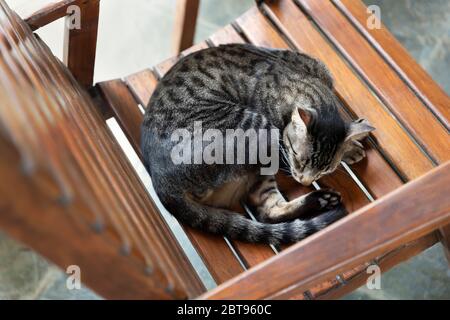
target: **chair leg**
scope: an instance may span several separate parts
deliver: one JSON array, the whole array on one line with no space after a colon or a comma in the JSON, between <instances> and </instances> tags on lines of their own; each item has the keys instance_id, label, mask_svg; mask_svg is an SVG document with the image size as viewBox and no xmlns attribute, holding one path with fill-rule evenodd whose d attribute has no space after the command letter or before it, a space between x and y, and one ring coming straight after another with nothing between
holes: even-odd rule
<instances>
[{"instance_id":1,"label":"chair leg","mask_svg":"<svg viewBox=\"0 0 450 320\"><path fill-rule=\"evenodd\" d=\"M76 6L72 15L66 17L64 44L64 62L71 71L73 75L81 85L88 88L92 86L93 81L97 40L99 15L99 0L91 0L83 3L79 6Z\"/></svg>"},{"instance_id":2,"label":"chair leg","mask_svg":"<svg viewBox=\"0 0 450 320\"><path fill-rule=\"evenodd\" d=\"M177 3L175 19L175 23L173 39L173 46L174 54L178 55L182 51L192 46L194 38L196 26L196 22L197 18L200 0L177 0Z\"/></svg>"},{"instance_id":3,"label":"chair leg","mask_svg":"<svg viewBox=\"0 0 450 320\"><path fill-rule=\"evenodd\" d=\"M443 246L444 253L447 259L447 261L450 267L450 224L447 225L440 228L439 229L439 235L441 243Z\"/></svg>"}]
</instances>

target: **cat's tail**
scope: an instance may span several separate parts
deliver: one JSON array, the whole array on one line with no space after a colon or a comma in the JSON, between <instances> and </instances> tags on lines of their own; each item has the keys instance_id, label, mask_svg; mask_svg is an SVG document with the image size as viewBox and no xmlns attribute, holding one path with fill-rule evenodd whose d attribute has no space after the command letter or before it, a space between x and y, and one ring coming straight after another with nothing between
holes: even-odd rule
<instances>
[{"instance_id":1,"label":"cat's tail","mask_svg":"<svg viewBox=\"0 0 450 320\"><path fill-rule=\"evenodd\" d=\"M200 230L224 236L230 239L238 240L255 243L278 244L296 242L322 229L343 217L347 214L346 209L341 205L329 211L323 213L313 218L306 220L297 219L292 221L273 224L260 222L249 219L242 215L232 211L205 206L194 201L178 199L177 203L171 203L170 209L180 221Z\"/></svg>"}]
</instances>

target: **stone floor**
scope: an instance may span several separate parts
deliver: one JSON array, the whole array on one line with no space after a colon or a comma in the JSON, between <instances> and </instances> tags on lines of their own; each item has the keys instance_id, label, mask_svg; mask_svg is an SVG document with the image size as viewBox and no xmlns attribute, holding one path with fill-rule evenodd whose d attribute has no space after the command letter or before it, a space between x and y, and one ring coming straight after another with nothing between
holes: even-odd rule
<instances>
[{"instance_id":1,"label":"stone floor","mask_svg":"<svg viewBox=\"0 0 450 320\"><path fill-rule=\"evenodd\" d=\"M170 36L175 4L175 0L133 0L132 7L129 1L117 0L102 1L97 61L95 80L99 81L123 76L153 65L170 56ZM448 74L450 63L450 0L365 0L366 4L380 5L383 22L412 54L415 58L447 92L450 92L450 80ZM0 233L0 299L101 299L87 288L69 291L66 287L66 277L65 273L45 260L37 254ZM384 274L381 279L381 290L370 290L364 287L345 297L345 299L450 299L450 272L439 244L418 256ZM196 42L204 39L215 30L231 21L253 4L253 0L202 0ZM39 33L57 56L62 56L62 22L60 21L42 29ZM176 233L208 287L215 285L195 253L181 233ZM49 0L5 0L23 16ZM169 217L169 221L176 229L178 224ZM132 162L137 163L135 156L129 151ZM141 167L139 171L144 179L148 179Z\"/></svg>"}]
</instances>

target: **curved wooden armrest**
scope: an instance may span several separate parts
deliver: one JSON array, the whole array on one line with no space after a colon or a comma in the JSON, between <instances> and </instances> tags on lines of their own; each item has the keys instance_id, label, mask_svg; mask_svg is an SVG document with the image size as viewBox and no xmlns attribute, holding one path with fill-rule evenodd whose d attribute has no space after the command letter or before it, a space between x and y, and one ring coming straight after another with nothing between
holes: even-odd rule
<instances>
[{"instance_id":1,"label":"curved wooden armrest","mask_svg":"<svg viewBox=\"0 0 450 320\"><path fill-rule=\"evenodd\" d=\"M293 286L300 290L305 290L335 275L372 259L387 251L419 238L436 229L450 224L450 161L422 176L350 215L326 229L289 248L278 255L234 278L200 297L204 299L260 299L269 298Z\"/></svg>"},{"instance_id":2,"label":"curved wooden armrest","mask_svg":"<svg viewBox=\"0 0 450 320\"><path fill-rule=\"evenodd\" d=\"M92 0L61 0L52 3L40 9L24 19L29 26L34 31L50 23L68 15L68 8L73 5L81 6Z\"/></svg>"}]
</instances>

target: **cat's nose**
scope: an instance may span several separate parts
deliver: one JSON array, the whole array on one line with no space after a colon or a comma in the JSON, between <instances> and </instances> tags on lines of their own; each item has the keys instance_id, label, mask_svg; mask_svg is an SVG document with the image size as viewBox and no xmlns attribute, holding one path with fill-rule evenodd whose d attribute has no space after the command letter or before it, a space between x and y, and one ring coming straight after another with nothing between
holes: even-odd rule
<instances>
[{"instance_id":1,"label":"cat's nose","mask_svg":"<svg viewBox=\"0 0 450 320\"><path fill-rule=\"evenodd\" d=\"M300 183L305 186L309 186L316 180L312 177L308 177L302 176L304 177L301 177Z\"/></svg>"}]
</instances>

